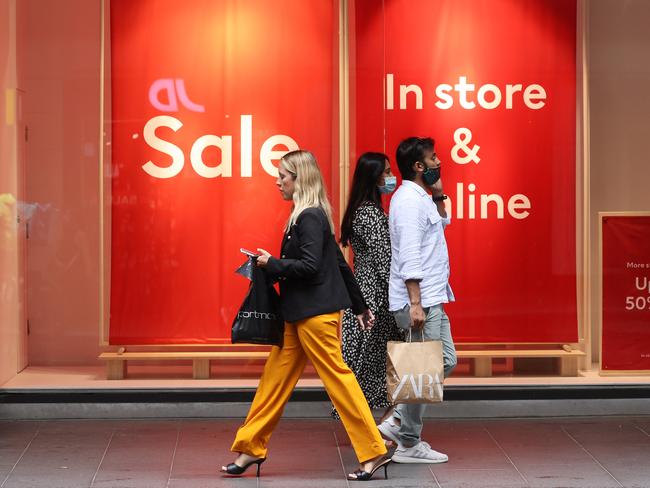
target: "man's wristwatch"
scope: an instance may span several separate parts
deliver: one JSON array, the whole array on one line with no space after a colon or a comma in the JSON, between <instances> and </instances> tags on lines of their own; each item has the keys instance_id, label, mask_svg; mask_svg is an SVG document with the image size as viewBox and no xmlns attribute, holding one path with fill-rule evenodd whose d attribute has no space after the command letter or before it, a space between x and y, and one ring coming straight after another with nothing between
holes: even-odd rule
<instances>
[{"instance_id":1,"label":"man's wristwatch","mask_svg":"<svg viewBox=\"0 0 650 488\"><path fill-rule=\"evenodd\" d=\"M445 194L444 194L437 196L433 196L432 198L434 202L440 202L445 200L449 197Z\"/></svg>"}]
</instances>

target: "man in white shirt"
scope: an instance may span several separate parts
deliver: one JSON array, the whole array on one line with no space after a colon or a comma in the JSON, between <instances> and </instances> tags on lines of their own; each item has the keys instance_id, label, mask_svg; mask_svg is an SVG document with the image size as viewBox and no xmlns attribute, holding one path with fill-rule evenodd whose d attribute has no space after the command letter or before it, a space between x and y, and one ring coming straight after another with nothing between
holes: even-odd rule
<instances>
[{"instance_id":1,"label":"man in white shirt","mask_svg":"<svg viewBox=\"0 0 650 488\"><path fill-rule=\"evenodd\" d=\"M412 340L428 339L442 341L445 373L446 378L456 365L456 354L449 322L443 304L454 301L454 296L448 281L450 272L448 250L443 229L450 223L444 205L446 198L440 177L440 162L434 151L434 141L430 138L411 137L401 142L397 150L396 158L403 181L390 202L389 220L392 254L389 287L389 305L399 327L411 332ZM433 450L429 444L421 440L425 404L402 404L397 406L393 414L379 425L379 430L387 437L397 442L398 446L392 460L401 463L439 463L448 461L447 455Z\"/></svg>"}]
</instances>

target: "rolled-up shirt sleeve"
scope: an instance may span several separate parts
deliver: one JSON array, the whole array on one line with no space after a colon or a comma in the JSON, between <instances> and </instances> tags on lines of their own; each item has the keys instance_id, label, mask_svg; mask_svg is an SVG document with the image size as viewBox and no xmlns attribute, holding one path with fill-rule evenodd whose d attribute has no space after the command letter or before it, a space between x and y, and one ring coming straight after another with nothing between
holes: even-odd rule
<instances>
[{"instance_id":1,"label":"rolled-up shirt sleeve","mask_svg":"<svg viewBox=\"0 0 650 488\"><path fill-rule=\"evenodd\" d=\"M424 276L421 258L422 241L425 228L425 222L421 221L421 212L418 212L416 207L412 208L402 205L396 211L396 219L395 217L397 236L399 241L400 255L398 272L402 281L413 280L422 280Z\"/></svg>"}]
</instances>

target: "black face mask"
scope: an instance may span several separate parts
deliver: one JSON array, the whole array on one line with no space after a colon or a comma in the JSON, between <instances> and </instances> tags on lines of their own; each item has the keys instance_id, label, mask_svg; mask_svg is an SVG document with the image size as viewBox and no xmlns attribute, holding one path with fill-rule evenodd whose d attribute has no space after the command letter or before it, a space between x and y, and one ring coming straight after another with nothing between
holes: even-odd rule
<instances>
[{"instance_id":1,"label":"black face mask","mask_svg":"<svg viewBox=\"0 0 650 488\"><path fill-rule=\"evenodd\" d=\"M424 171L422 176L425 183L429 186L433 185L440 179L441 175L441 167L433 168L427 167Z\"/></svg>"}]
</instances>

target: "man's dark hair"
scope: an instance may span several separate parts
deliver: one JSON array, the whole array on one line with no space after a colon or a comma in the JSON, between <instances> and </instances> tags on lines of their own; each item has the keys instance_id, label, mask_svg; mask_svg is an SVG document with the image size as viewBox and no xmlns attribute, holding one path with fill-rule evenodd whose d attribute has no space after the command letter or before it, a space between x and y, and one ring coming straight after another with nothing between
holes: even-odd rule
<instances>
[{"instance_id":1,"label":"man's dark hair","mask_svg":"<svg viewBox=\"0 0 650 488\"><path fill-rule=\"evenodd\" d=\"M435 141L431 138L410 137L402 141L399 145L396 151L396 159L401 176L403 180L413 180L416 174L412 165L419 161L423 163L425 155L425 151L434 149Z\"/></svg>"}]
</instances>

